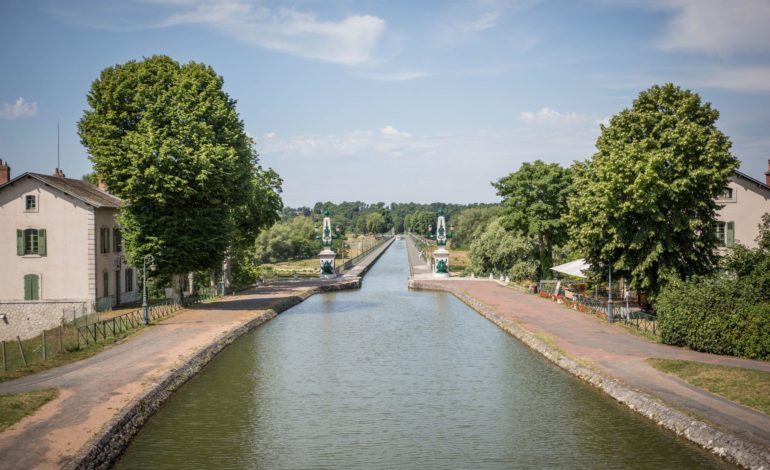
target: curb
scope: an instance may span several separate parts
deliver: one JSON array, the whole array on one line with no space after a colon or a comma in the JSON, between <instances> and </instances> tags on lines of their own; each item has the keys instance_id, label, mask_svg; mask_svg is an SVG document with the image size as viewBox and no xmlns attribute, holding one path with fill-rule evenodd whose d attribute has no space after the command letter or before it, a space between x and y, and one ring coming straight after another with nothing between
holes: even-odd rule
<instances>
[{"instance_id":1,"label":"curb","mask_svg":"<svg viewBox=\"0 0 770 470\"><path fill-rule=\"evenodd\" d=\"M432 283L434 282L409 279L409 289L422 290L441 291L450 293L503 330L510 334L561 368L601 390L614 399L663 427L729 461L745 468L761 470L770 468L770 452L763 446L743 440L687 415L670 407L661 401L637 390L633 390L623 383L576 362L541 340L527 330L500 316L490 307L458 289Z\"/></svg>"}]
</instances>

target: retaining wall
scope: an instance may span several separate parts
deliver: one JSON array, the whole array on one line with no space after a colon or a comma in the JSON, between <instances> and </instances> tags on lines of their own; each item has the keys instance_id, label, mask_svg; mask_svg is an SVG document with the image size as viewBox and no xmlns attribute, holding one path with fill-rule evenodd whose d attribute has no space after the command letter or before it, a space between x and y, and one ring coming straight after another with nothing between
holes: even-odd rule
<instances>
[{"instance_id":1,"label":"retaining wall","mask_svg":"<svg viewBox=\"0 0 770 470\"><path fill-rule=\"evenodd\" d=\"M18 335L22 339L30 338L38 335L43 331L60 325L63 319L71 322L73 310L78 317L89 312L90 300L72 300L70 301L35 301L13 302L0 302L0 313L6 318L0 318L0 340L15 340Z\"/></svg>"},{"instance_id":2,"label":"retaining wall","mask_svg":"<svg viewBox=\"0 0 770 470\"><path fill-rule=\"evenodd\" d=\"M502 329L568 372L598 388L616 400L667 429L689 440L731 462L750 469L770 469L770 452L763 446L746 441L725 432L674 409L657 399L629 387L619 381L578 363L541 340L529 331L498 315L492 308L459 290L429 281L409 279L409 288L419 290L443 291L450 293Z\"/></svg>"}]
</instances>

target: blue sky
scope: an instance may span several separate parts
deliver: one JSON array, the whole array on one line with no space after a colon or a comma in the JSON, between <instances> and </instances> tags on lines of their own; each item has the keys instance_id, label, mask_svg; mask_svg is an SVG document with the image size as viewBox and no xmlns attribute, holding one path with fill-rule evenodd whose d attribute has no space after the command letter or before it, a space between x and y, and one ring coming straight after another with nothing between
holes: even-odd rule
<instances>
[{"instance_id":1,"label":"blue sky","mask_svg":"<svg viewBox=\"0 0 770 470\"><path fill-rule=\"evenodd\" d=\"M262 2L246 0L186 0L48 1L0 2L0 59L0 158L9 162L15 175L28 171L51 173L56 165L56 124L61 124L61 166L70 178L90 172L90 163L75 131L91 83L105 67L156 54L166 54L181 62L195 61L209 64L224 77L226 90L236 101L247 131L255 138L263 165L276 169L284 179L284 202L289 206L309 205L319 200L488 202L498 200L489 183L517 169L523 162L538 159L566 164L591 157L600 123L629 105L641 90L668 81L695 91L722 112L717 126L730 136L743 172L762 180L770 152L770 0L715 0L455 1L369 1L299 0L292 2Z\"/></svg>"}]
</instances>

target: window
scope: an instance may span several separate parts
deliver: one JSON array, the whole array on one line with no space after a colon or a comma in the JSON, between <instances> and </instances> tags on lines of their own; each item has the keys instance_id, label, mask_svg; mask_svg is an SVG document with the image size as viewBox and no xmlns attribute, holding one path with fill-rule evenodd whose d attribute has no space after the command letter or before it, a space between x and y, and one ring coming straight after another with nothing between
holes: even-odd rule
<instances>
[{"instance_id":1,"label":"window","mask_svg":"<svg viewBox=\"0 0 770 470\"><path fill-rule=\"evenodd\" d=\"M717 221L715 226L716 236L719 246L725 246L726 222Z\"/></svg>"},{"instance_id":2,"label":"window","mask_svg":"<svg viewBox=\"0 0 770 470\"><path fill-rule=\"evenodd\" d=\"M727 200L732 200L733 198L733 189L728 187L729 188L726 188L722 194L721 198Z\"/></svg>"},{"instance_id":3,"label":"window","mask_svg":"<svg viewBox=\"0 0 770 470\"><path fill-rule=\"evenodd\" d=\"M122 238L120 229L114 227L113 232L113 252L118 253L122 252Z\"/></svg>"},{"instance_id":4,"label":"window","mask_svg":"<svg viewBox=\"0 0 770 470\"><path fill-rule=\"evenodd\" d=\"M39 300L40 296L40 280L38 274L28 274L24 276L24 300Z\"/></svg>"},{"instance_id":5,"label":"window","mask_svg":"<svg viewBox=\"0 0 770 470\"><path fill-rule=\"evenodd\" d=\"M100 229L100 237L101 253L110 253L110 248L109 244L110 240L110 229L104 227Z\"/></svg>"},{"instance_id":6,"label":"window","mask_svg":"<svg viewBox=\"0 0 770 470\"><path fill-rule=\"evenodd\" d=\"M734 222L727 222L717 221L715 227L716 236L718 241L718 245L730 248L733 248L735 245L735 226Z\"/></svg>"},{"instance_id":7,"label":"window","mask_svg":"<svg viewBox=\"0 0 770 470\"><path fill-rule=\"evenodd\" d=\"M24 230L17 230L17 256L33 255L46 256L47 252L46 243L46 229L26 229Z\"/></svg>"},{"instance_id":8,"label":"window","mask_svg":"<svg viewBox=\"0 0 770 470\"><path fill-rule=\"evenodd\" d=\"M133 269L129 268L128 267L125 271L125 291L128 292L132 292L134 283L133 280Z\"/></svg>"},{"instance_id":9,"label":"window","mask_svg":"<svg viewBox=\"0 0 770 470\"><path fill-rule=\"evenodd\" d=\"M105 297L109 296L109 272L104 270L103 275L103 297Z\"/></svg>"},{"instance_id":10,"label":"window","mask_svg":"<svg viewBox=\"0 0 770 470\"><path fill-rule=\"evenodd\" d=\"M25 211L27 211L32 212L37 211L37 200L35 195L26 195L25 198Z\"/></svg>"}]
</instances>

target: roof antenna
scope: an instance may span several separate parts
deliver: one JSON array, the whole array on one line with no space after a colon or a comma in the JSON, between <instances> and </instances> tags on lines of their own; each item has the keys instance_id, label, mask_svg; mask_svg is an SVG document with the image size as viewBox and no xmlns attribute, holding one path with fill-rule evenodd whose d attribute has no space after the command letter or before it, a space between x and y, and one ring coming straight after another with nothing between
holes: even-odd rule
<instances>
[{"instance_id":1,"label":"roof antenna","mask_svg":"<svg viewBox=\"0 0 770 470\"><path fill-rule=\"evenodd\" d=\"M61 169L60 162L60 139L59 124L59 120L57 120L57 170Z\"/></svg>"}]
</instances>

